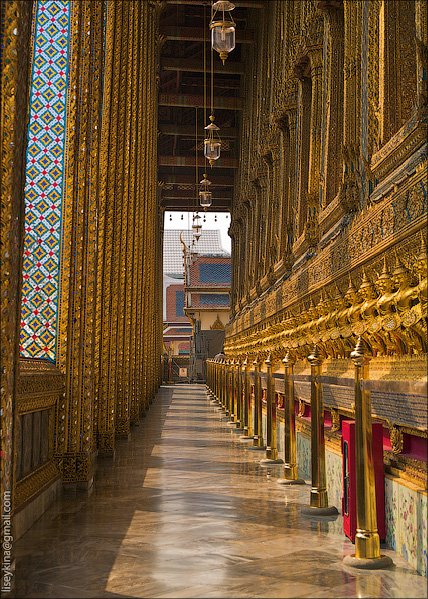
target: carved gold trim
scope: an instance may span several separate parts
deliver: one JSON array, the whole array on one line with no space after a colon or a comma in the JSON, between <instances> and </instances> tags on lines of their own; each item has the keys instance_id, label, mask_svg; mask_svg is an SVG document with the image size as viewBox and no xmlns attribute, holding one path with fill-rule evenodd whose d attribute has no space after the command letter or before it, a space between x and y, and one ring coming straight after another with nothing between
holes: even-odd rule
<instances>
[{"instance_id":1,"label":"carved gold trim","mask_svg":"<svg viewBox=\"0 0 428 599\"><path fill-rule=\"evenodd\" d=\"M55 460L50 460L21 480L16 484L15 497L16 504L15 511L17 511L23 507L37 495L39 495L47 486L51 484L60 477L60 473L56 465Z\"/></svg>"},{"instance_id":2,"label":"carved gold trim","mask_svg":"<svg viewBox=\"0 0 428 599\"><path fill-rule=\"evenodd\" d=\"M19 397L17 400L17 412L20 416L24 414L38 411L42 411L51 408L55 406L58 400L58 395L54 393L50 395L49 394L32 397Z\"/></svg>"}]
</instances>

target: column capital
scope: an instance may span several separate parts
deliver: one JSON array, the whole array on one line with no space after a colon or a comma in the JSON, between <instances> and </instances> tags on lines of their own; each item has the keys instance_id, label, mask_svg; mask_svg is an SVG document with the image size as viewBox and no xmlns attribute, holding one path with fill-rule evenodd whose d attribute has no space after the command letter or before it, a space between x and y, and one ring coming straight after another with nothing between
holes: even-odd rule
<instances>
[{"instance_id":1,"label":"column capital","mask_svg":"<svg viewBox=\"0 0 428 599\"><path fill-rule=\"evenodd\" d=\"M322 361L322 358L318 348L317 344L314 344L311 354L307 358L311 365L312 366L316 366L321 365Z\"/></svg>"},{"instance_id":2,"label":"column capital","mask_svg":"<svg viewBox=\"0 0 428 599\"><path fill-rule=\"evenodd\" d=\"M288 351L282 361L285 367L287 367L287 368L295 364L296 361L294 355L289 352Z\"/></svg>"},{"instance_id":3,"label":"column capital","mask_svg":"<svg viewBox=\"0 0 428 599\"><path fill-rule=\"evenodd\" d=\"M365 341L359 335L355 349L351 352L350 356L353 361L355 366L362 366L368 364L372 357L369 352L368 347Z\"/></svg>"}]
</instances>

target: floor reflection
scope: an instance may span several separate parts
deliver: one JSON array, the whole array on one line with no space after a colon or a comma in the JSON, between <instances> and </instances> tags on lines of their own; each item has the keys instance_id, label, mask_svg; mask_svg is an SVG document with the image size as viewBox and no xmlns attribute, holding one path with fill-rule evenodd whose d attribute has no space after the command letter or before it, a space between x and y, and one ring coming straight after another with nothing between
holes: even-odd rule
<instances>
[{"instance_id":1,"label":"floor reflection","mask_svg":"<svg viewBox=\"0 0 428 599\"><path fill-rule=\"evenodd\" d=\"M397 566L389 571L371 573L352 570L342 565L343 554L353 553L353 545L343 536L341 516L333 522L316 521L300 516L300 509L308 500L308 486L283 486L276 484L276 470L259 467L260 452L251 452L221 419L218 410L207 400L203 386L184 385L179 388L164 387L141 425L135 429L130 442L120 442L115 460L100 460L93 494L89 496L64 496L15 544L17 597L151 597L284 597L426 597L426 580L416 574L401 558L389 551Z\"/></svg>"}]
</instances>

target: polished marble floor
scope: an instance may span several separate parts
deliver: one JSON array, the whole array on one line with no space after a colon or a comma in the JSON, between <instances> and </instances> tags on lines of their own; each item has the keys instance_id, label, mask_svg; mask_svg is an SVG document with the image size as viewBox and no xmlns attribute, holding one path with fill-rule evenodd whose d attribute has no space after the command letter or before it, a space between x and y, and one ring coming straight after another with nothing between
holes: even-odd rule
<instances>
[{"instance_id":1,"label":"polished marble floor","mask_svg":"<svg viewBox=\"0 0 428 599\"><path fill-rule=\"evenodd\" d=\"M343 556L354 549L343 535L341 517L334 522L312 521L300 515L300 507L308 502L309 487L284 487L276 483L277 468L267 469L259 466L260 452L249 451L221 417L221 413L206 399L205 386L178 385L174 387L162 387L146 418L133 431L131 440L119 442L115 460L100 460L93 492L89 496L65 494L15 545L17 597L57 598L146 597L150 598L257 597L279 598L302 597L427 597L426 580L417 574L392 551L383 551L393 557L395 565L390 571L355 571L341 564Z\"/></svg>"}]
</instances>

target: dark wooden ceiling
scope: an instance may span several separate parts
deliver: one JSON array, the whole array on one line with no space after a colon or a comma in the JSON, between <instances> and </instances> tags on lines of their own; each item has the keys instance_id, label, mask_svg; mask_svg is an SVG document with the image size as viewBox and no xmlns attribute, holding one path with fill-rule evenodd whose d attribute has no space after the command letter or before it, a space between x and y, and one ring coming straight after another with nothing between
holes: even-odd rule
<instances>
[{"instance_id":1,"label":"dark wooden ceiling","mask_svg":"<svg viewBox=\"0 0 428 599\"><path fill-rule=\"evenodd\" d=\"M208 124L210 100L210 65L211 53L209 23L211 12L211 0L167 0L160 22L161 48L158 123L158 176L161 198L161 205L165 210L180 211L194 211L197 206L195 139L196 113L198 117L198 182L202 179L205 164L203 153L204 126ZM257 21L256 15L263 6L261 1L251 0L241 1L237 0L232 14L236 25L236 47L223 65L218 55L214 51L214 110L216 123L221 129L222 148L220 158L211 170L208 164L208 177L212 182L213 201L210 211L225 211L231 209L235 172L238 165L238 138L243 104L242 87L246 61L251 59L251 46L255 36L254 25ZM204 115L204 28L206 43L207 75L206 74L208 112Z\"/></svg>"}]
</instances>

